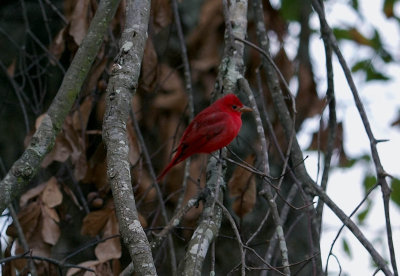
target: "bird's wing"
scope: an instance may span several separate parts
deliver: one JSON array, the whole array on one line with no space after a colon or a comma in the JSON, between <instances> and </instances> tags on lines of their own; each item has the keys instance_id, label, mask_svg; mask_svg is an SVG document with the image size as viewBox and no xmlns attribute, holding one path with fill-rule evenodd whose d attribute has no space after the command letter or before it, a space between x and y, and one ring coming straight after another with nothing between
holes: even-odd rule
<instances>
[{"instance_id":1,"label":"bird's wing","mask_svg":"<svg viewBox=\"0 0 400 276\"><path fill-rule=\"evenodd\" d=\"M211 113L207 113L199 114L192 122L188 127L183 136L181 140L182 146L183 148L187 147L191 149L187 149L192 153L200 153L202 152L207 153L213 151L226 145L224 132L229 131L227 124L229 120L229 115L224 112L215 112Z\"/></svg>"}]
</instances>

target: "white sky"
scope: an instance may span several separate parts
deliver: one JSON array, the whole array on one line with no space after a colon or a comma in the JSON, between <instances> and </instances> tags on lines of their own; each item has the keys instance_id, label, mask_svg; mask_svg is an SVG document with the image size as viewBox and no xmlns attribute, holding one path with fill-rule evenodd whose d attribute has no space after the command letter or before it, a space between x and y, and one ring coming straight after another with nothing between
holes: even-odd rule
<instances>
[{"instance_id":1,"label":"white sky","mask_svg":"<svg viewBox=\"0 0 400 276\"><path fill-rule=\"evenodd\" d=\"M399 161L400 151L400 128L389 126L397 117L397 113L400 108L400 65L385 65L383 72L391 77L391 81L385 82L378 81L365 83L361 75L354 76L359 93L368 115L374 135L378 139L390 139L389 142L378 144L378 150L385 170L396 177L400 177ZM399 24L395 21L386 19L382 12L382 0L360 0L359 2L363 18L358 17L348 6L350 1L328 1L326 8L328 22L332 26L354 26L366 36L371 37L373 33L372 25L379 31L384 44L397 62L399 59L400 33ZM335 58L334 67L338 121L344 121L344 129L345 151L351 158L365 154L370 155L369 142L343 73ZM373 163L368 166L361 163L350 169L334 169L330 177L328 185L328 195L349 215L363 198L363 177L367 171L374 173ZM349 275L372 275L375 270L367 252L349 230L345 230L340 237L345 237L350 246L352 257L344 253L341 238L336 243L333 252L338 258L342 268L342 273ZM373 203L372 208L362 229L363 233L371 240L378 251L385 259L390 260L387 247L382 197L380 189L376 189L370 197ZM316 35L311 44L311 53L314 63L314 72L316 73L319 93L324 96L326 90L325 61L323 43ZM341 226L340 222L330 210L325 207L321 248L324 264L333 240ZM350 64L361 57L375 59L371 55L372 51L364 47L355 47L354 43L340 43L340 45L346 59ZM391 203L391 219L398 267L400 264L400 208ZM311 134L319 128L319 118L315 118L306 123L299 137L303 150L310 144ZM308 151L309 157L306 161L306 166L311 176L316 177L317 173L317 153ZM331 258L329 264L330 275L338 275L339 268L335 259ZM310 20L314 30L319 28L319 19L315 16ZM400 16L400 5L396 6L396 14ZM381 271L376 275L384 275Z\"/></svg>"}]
</instances>

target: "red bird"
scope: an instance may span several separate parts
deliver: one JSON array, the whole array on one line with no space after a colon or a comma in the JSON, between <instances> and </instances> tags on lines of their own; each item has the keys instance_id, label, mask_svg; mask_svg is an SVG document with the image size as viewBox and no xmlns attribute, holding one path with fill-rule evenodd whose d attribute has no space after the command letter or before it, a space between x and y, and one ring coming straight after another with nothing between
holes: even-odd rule
<instances>
[{"instance_id":1,"label":"red bird","mask_svg":"<svg viewBox=\"0 0 400 276\"><path fill-rule=\"evenodd\" d=\"M198 114L189 125L185 131L180 141L175 154L171 161L157 178L157 181L161 181L169 170L175 165L183 161L194 154L201 153L211 153L228 145L238 134L242 124L241 116L242 112L252 111L252 109L242 104L238 97L233 94L229 94L216 101L210 106L205 109Z\"/></svg>"}]
</instances>

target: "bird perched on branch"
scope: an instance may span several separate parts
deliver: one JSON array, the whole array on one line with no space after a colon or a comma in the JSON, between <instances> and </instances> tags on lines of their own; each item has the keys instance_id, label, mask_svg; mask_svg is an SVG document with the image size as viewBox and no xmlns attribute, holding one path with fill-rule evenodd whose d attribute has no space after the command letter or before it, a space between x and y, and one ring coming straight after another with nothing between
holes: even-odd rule
<instances>
[{"instance_id":1,"label":"bird perched on branch","mask_svg":"<svg viewBox=\"0 0 400 276\"><path fill-rule=\"evenodd\" d=\"M244 112L252 111L252 109L242 104L238 97L233 94L229 94L216 101L197 115L185 130L177 148L176 152L171 161L157 178L157 181L161 181L170 169L177 164L183 161L194 154L201 153L210 153L226 146L237 136L242 125L241 114Z\"/></svg>"}]
</instances>

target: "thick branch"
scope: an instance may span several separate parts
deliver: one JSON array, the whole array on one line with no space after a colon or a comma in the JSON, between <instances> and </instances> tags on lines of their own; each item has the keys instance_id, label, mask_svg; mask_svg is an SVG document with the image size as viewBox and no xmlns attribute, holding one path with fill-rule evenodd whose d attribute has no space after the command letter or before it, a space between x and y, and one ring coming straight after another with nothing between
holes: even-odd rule
<instances>
[{"instance_id":1,"label":"thick branch","mask_svg":"<svg viewBox=\"0 0 400 276\"><path fill-rule=\"evenodd\" d=\"M156 275L156 272L148 240L142 227L139 221L132 189L129 160L128 158L129 148L126 131L126 126L129 116L131 105L132 93L138 85L138 81L147 35L148 24L150 12L150 0L144 0L138 1L131 0L126 2L126 24L121 39L121 46L119 55L116 62L113 66L112 74L107 89L106 108L103 125L103 135L107 148L107 173L112 190L115 206L120 228L121 235L128 249L135 268L135 272L139 275Z\"/></svg>"},{"instance_id":2,"label":"thick branch","mask_svg":"<svg viewBox=\"0 0 400 276\"><path fill-rule=\"evenodd\" d=\"M201 275L204 260L206 256L210 245L218 234L221 225L222 217L222 211L220 207L215 204L215 201L222 201L224 195L219 190L223 187L224 181L222 171L223 171L222 160L218 160L213 157L211 157L207 167L207 173L212 176L207 181L206 187L210 190L211 195L207 197L206 201L200 221L188 245L184 260L184 264L182 274L186 276L193 275Z\"/></svg>"}]
</instances>

